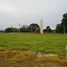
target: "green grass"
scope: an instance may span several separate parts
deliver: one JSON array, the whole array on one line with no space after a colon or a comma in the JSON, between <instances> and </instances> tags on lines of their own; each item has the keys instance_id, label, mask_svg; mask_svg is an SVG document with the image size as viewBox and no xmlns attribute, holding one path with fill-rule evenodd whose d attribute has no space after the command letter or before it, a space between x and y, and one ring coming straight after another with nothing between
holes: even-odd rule
<instances>
[{"instance_id":1,"label":"green grass","mask_svg":"<svg viewBox=\"0 0 67 67\"><path fill-rule=\"evenodd\" d=\"M66 44L67 46L67 35L59 34L42 34L44 35L38 34L32 34L28 33L28 34L23 33L25 34L21 33L0 33L0 49L10 49L21 50L28 51L26 50L34 51L38 52L39 51L46 53L54 53L60 55L64 55L65 51L64 48Z\"/></svg>"}]
</instances>

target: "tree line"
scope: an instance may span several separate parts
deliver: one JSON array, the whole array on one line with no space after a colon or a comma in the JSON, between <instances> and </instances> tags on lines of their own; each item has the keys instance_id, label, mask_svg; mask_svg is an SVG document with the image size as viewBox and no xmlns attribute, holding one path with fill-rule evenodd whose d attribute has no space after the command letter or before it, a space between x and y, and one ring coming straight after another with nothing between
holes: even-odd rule
<instances>
[{"instance_id":1,"label":"tree line","mask_svg":"<svg viewBox=\"0 0 67 67\"><path fill-rule=\"evenodd\" d=\"M22 25L22 27L18 28L13 27L13 26L6 28L4 32L10 32L8 33L13 32L25 32L23 33L34 32L39 33L40 32L40 28L38 24L34 23L30 24L29 26L27 25ZM51 28L49 27L51 26L47 26L46 29L43 29L44 32L52 32Z\"/></svg>"},{"instance_id":2,"label":"tree line","mask_svg":"<svg viewBox=\"0 0 67 67\"><path fill-rule=\"evenodd\" d=\"M31 32L40 32L40 28L38 24L34 23L30 24L29 26L27 25L22 25L22 27L16 28L12 26L5 29L4 31L0 30L0 32L28 32L26 33ZM50 26L48 26L44 29L42 30L45 32L49 32L50 34L50 32L63 33L67 33L67 13L63 14L63 19L62 17L61 23L56 25L56 29L54 30L52 30Z\"/></svg>"}]
</instances>

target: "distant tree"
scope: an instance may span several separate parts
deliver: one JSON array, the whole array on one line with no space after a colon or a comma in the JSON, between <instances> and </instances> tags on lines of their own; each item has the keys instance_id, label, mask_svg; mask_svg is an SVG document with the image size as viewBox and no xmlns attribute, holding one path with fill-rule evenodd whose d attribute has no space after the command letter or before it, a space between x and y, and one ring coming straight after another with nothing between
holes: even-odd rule
<instances>
[{"instance_id":1,"label":"distant tree","mask_svg":"<svg viewBox=\"0 0 67 67\"><path fill-rule=\"evenodd\" d=\"M4 30L0 30L0 32L4 32Z\"/></svg>"},{"instance_id":2,"label":"distant tree","mask_svg":"<svg viewBox=\"0 0 67 67\"><path fill-rule=\"evenodd\" d=\"M56 28L56 32L59 33L63 33L63 26L61 24L57 24Z\"/></svg>"},{"instance_id":3,"label":"distant tree","mask_svg":"<svg viewBox=\"0 0 67 67\"><path fill-rule=\"evenodd\" d=\"M9 27L10 28L6 28L5 31L6 32L18 32L18 29L17 28Z\"/></svg>"},{"instance_id":4,"label":"distant tree","mask_svg":"<svg viewBox=\"0 0 67 67\"><path fill-rule=\"evenodd\" d=\"M12 32L19 32L19 29L15 28L12 28Z\"/></svg>"},{"instance_id":5,"label":"distant tree","mask_svg":"<svg viewBox=\"0 0 67 67\"><path fill-rule=\"evenodd\" d=\"M30 32L39 32L40 30L40 28L38 24L34 23L32 24L30 24L29 27Z\"/></svg>"},{"instance_id":6,"label":"distant tree","mask_svg":"<svg viewBox=\"0 0 67 67\"><path fill-rule=\"evenodd\" d=\"M47 26L45 30L45 32L52 32L51 28L49 27L51 26Z\"/></svg>"},{"instance_id":7,"label":"distant tree","mask_svg":"<svg viewBox=\"0 0 67 67\"><path fill-rule=\"evenodd\" d=\"M63 25L63 32L66 33L67 33L67 14L66 12L63 16L62 22L61 25Z\"/></svg>"},{"instance_id":8,"label":"distant tree","mask_svg":"<svg viewBox=\"0 0 67 67\"><path fill-rule=\"evenodd\" d=\"M59 24L57 24L56 28L56 32L59 33L67 33L67 14L66 12L63 16L62 22Z\"/></svg>"},{"instance_id":9,"label":"distant tree","mask_svg":"<svg viewBox=\"0 0 67 67\"><path fill-rule=\"evenodd\" d=\"M7 28L6 27L5 32L12 32L12 28Z\"/></svg>"},{"instance_id":10,"label":"distant tree","mask_svg":"<svg viewBox=\"0 0 67 67\"><path fill-rule=\"evenodd\" d=\"M29 27L26 25L22 25L21 29L20 27L20 32L29 32Z\"/></svg>"},{"instance_id":11,"label":"distant tree","mask_svg":"<svg viewBox=\"0 0 67 67\"><path fill-rule=\"evenodd\" d=\"M61 24L65 23L66 26L67 24L67 14L66 12L63 16L62 23Z\"/></svg>"}]
</instances>

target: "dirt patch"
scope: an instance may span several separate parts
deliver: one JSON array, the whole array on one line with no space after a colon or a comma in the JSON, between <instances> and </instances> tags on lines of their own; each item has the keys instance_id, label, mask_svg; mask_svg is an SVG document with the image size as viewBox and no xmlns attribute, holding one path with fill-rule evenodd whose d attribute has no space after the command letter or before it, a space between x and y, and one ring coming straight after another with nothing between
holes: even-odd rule
<instances>
[{"instance_id":1,"label":"dirt patch","mask_svg":"<svg viewBox=\"0 0 67 67\"><path fill-rule=\"evenodd\" d=\"M0 67L67 67L67 60L62 60L57 57L37 57L37 53L32 51L26 51L12 50L0 50Z\"/></svg>"}]
</instances>

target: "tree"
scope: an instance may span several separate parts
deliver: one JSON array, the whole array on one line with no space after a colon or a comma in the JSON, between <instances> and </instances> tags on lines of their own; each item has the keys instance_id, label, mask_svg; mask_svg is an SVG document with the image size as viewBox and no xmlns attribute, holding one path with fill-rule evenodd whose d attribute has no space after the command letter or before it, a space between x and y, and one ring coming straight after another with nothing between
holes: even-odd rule
<instances>
[{"instance_id":1,"label":"tree","mask_svg":"<svg viewBox=\"0 0 67 67\"><path fill-rule=\"evenodd\" d=\"M67 33L67 14L66 12L63 16L62 23L61 23L63 26L63 30L64 34Z\"/></svg>"},{"instance_id":2,"label":"tree","mask_svg":"<svg viewBox=\"0 0 67 67\"><path fill-rule=\"evenodd\" d=\"M12 32L19 32L19 29L15 28L12 28Z\"/></svg>"},{"instance_id":3,"label":"tree","mask_svg":"<svg viewBox=\"0 0 67 67\"><path fill-rule=\"evenodd\" d=\"M56 32L59 33L65 33L63 34L67 33L67 13L65 13L64 15L63 13L63 18L61 23L59 24L57 24L56 28Z\"/></svg>"},{"instance_id":4,"label":"tree","mask_svg":"<svg viewBox=\"0 0 67 67\"><path fill-rule=\"evenodd\" d=\"M30 32L39 32L40 30L40 28L38 24L32 23L34 24L30 24L29 27Z\"/></svg>"},{"instance_id":5,"label":"tree","mask_svg":"<svg viewBox=\"0 0 67 67\"><path fill-rule=\"evenodd\" d=\"M12 28L7 28L6 27L5 32L12 32Z\"/></svg>"},{"instance_id":6,"label":"tree","mask_svg":"<svg viewBox=\"0 0 67 67\"><path fill-rule=\"evenodd\" d=\"M8 28L7 29L6 27L5 32L16 32L20 31L16 28L10 27Z\"/></svg>"},{"instance_id":7,"label":"tree","mask_svg":"<svg viewBox=\"0 0 67 67\"><path fill-rule=\"evenodd\" d=\"M22 25L21 29L20 27L20 32L29 32L29 27L26 25Z\"/></svg>"},{"instance_id":8,"label":"tree","mask_svg":"<svg viewBox=\"0 0 67 67\"><path fill-rule=\"evenodd\" d=\"M0 32L4 32L4 30L0 30Z\"/></svg>"},{"instance_id":9,"label":"tree","mask_svg":"<svg viewBox=\"0 0 67 67\"><path fill-rule=\"evenodd\" d=\"M45 30L47 32L52 32L51 28L49 27L51 26L47 26Z\"/></svg>"},{"instance_id":10,"label":"tree","mask_svg":"<svg viewBox=\"0 0 67 67\"><path fill-rule=\"evenodd\" d=\"M57 24L56 28L56 32L59 33L63 33L63 25L59 24Z\"/></svg>"}]
</instances>

